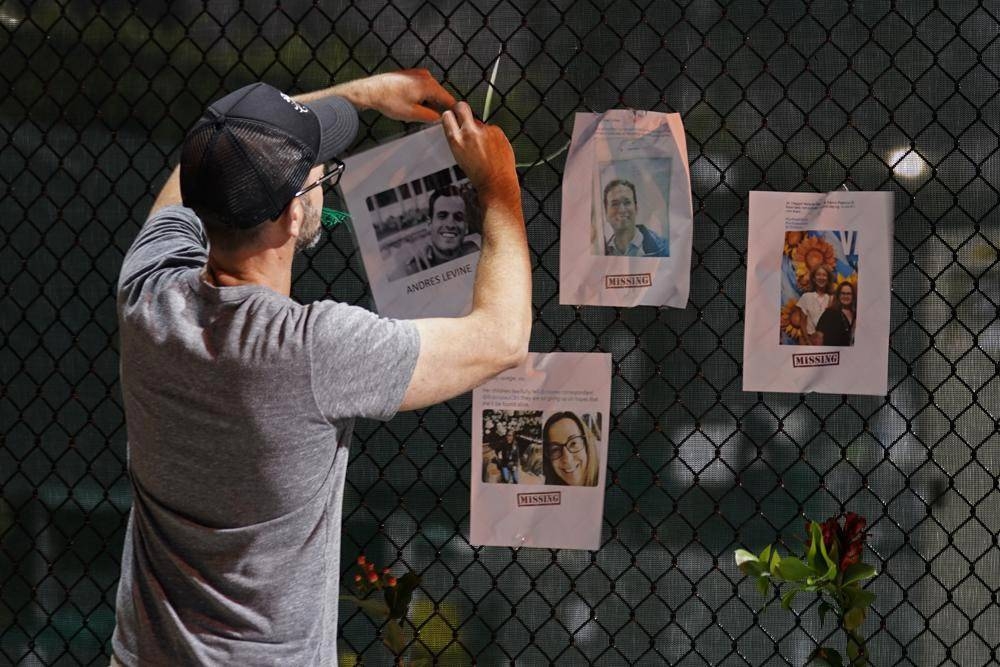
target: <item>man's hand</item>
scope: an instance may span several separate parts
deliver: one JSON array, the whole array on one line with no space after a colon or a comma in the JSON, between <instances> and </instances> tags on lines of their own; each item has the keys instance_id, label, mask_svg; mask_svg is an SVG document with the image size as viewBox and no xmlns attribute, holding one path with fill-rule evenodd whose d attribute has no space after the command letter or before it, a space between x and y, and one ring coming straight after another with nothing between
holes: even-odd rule
<instances>
[{"instance_id":1,"label":"man's hand","mask_svg":"<svg viewBox=\"0 0 1000 667\"><path fill-rule=\"evenodd\" d=\"M325 94L334 94L345 98L360 110L373 109L390 118L406 121L433 122L440 118L439 111L453 107L456 102L455 98L442 87L426 69L411 69L377 75L340 84L321 92ZM307 101L320 95L315 93L302 97L301 101Z\"/></svg>"},{"instance_id":2,"label":"man's hand","mask_svg":"<svg viewBox=\"0 0 1000 667\"><path fill-rule=\"evenodd\" d=\"M409 410L435 404L465 392L503 371L522 363L527 355L532 319L531 296L531 265L512 148L501 129L476 121L467 103L462 102L443 114L444 130L455 159L477 191L483 209L482 248L476 272L471 312L466 317L421 319L414 321L420 335L420 354L400 410Z\"/></svg>"},{"instance_id":3,"label":"man's hand","mask_svg":"<svg viewBox=\"0 0 1000 667\"><path fill-rule=\"evenodd\" d=\"M495 204L515 204L519 207L519 190L512 147L503 132L498 127L484 124L475 119L467 102L460 102L451 110L445 111L442 117L446 137L456 161L475 188L484 206Z\"/></svg>"}]
</instances>

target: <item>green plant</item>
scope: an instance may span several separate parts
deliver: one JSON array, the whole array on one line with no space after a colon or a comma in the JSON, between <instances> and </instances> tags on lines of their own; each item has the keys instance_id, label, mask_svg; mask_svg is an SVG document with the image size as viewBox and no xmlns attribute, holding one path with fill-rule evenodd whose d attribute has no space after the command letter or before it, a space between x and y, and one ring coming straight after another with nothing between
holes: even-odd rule
<instances>
[{"instance_id":1,"label":"green plant","mask_svg":"<svg viewBox=\"0 0 1000 667\"><path fill-rule=\"evenodd\" d=\"M383 568L380 573L376 565L368 560L364 555L359 555L356 562L361 571L353 577L354 585L358 595L342 595L341 599L354 603L364 612L375 621L382 624L383 642L395 657L395 665L403 665L405 656L409 665L430 664L430 657L421 645L413 649L422 655L405 655L408 643L403 631L403 622L407 617L414 590L419 586L421 580L419 576L410 570L397 579L388 568Z\"/></svg>"},{"instance_id":2,"label":"green plant","mask_svg":"<svg viewBox=\"0 0 1000 667\"><path fill-rule=\"evenodd\" d=\"M859 630L875 597L873 593L861 587L862 582L876 575L876 569L861 560L866 537L866 519L850 511L842 518L832 517L821 524L807 520L806 554L802 557L780 556L776 546L768 546L758 556L742 548L735 551L736 564L744 574L752 578L761 594L767 597L771 584L782 587L781 606L790 611L795 597L802 592L816 593L820 600L818 610L821 626L832 612L839 626L846 636L846 653L842 654L835 648L820 645L811 653L808 664L832 667L863 667L869 664L864 637Z\"/></svg>"}]
</instances>

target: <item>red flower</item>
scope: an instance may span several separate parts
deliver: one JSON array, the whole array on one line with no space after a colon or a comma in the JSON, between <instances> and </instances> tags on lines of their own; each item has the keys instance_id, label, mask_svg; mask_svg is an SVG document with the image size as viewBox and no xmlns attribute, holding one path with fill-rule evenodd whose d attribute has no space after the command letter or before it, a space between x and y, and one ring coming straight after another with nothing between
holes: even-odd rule
<instances>
[{"instance_id":1,"label":"red flower","mask_svg":"<svg viewBox=\"0 0 1000 667\"><path fill-rule=\"evenodd\" d=\"M378 579L379 577L377 573L373 572L369 572L367 576L368 581L371 583L375 583Z\"/></svg>"},{"instance_id":2,"label":"red flower","mask_svg":"<svg viewBox=\"0 0 1000 667\"><path fill-rule=\"evenodd\" d=\"M393 576L389 576L387 580L387 583L389 587L395 587L397 584L397 579Z\"/></svg>"},{"instance_id":3,"label":"red flower","mask_svg":"<svg viewBox=\"0 0 1000 667\"><path fill-rule=\"evenodd\" d=\"M360 555L357 557L357 561L358 565L365 565L366 561L366 557L364 555Z\"/></svg>"},{"instance_id":4,"label":"red flower","mask_svg":"<svg viewBox=\"0 0 1000 667\"><path fill-rule=\"evenodd\" d=\"M854 541L859 535L863 539L866 526L866 519L858 514L849 511L845 516L844 533L848 541Z\"/></svg>"},{"instance_id":5,"label":"red flower","mask_svg":"<svg viewBox=\"0 0 1000 667\"><path fill-rule=\"evenodd\" d=\"M864 547L866 522L865 518L853 512L849 512L844 515L843 527L840 523L840 517L832 517L820 524L824 544L830 557L839 558L839 570L843 572L852 565L860 562ZM807 530L810 536L809 544L811 547L811 524L807 521Z\"/></svg>"}]
</instances>

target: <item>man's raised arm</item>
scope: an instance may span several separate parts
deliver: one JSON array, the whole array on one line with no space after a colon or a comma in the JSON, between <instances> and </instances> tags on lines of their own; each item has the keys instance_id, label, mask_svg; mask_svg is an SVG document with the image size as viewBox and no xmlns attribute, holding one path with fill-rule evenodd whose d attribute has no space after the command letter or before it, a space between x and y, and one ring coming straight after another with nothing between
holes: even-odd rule
<instances>
[{"instance_id":1,"label":"man's raised arm","mask_svg":"<svg viewBox=\"0 0 1000 667\"><path fill-rule=\"evenodd\" d=\"M345 98L358 110L373 109L388 117L398 120L420 122L433 122L440 119L439 110L451 108L455 103L454 97L443 88L426 69L409 69L372 76L343 83L309 93L293 96L299 102L309 102L334 95ZM148 215L152 214L164 206L181 203L179 168L175 168L158 194Z\"/></svg>"},{"instance_id":2,"label":"man's raised arm","mask_svg":"<svg viewBox=\"0 0 1000 667\"><path fill-rule=\"evenodd\" d=\"M456 160L477 191L484 213L482 250L475 279L472 312L465 317L415 320L420 336L420 354L400 409L409 410L435 404L466 392L501 372L520 364L527 354L532 319L531 302L531 267L513 153L510 143L499 128L483 124L474 118L468 104L462 102L443 114L444 131Z\"/></svg>"}]
</instances>

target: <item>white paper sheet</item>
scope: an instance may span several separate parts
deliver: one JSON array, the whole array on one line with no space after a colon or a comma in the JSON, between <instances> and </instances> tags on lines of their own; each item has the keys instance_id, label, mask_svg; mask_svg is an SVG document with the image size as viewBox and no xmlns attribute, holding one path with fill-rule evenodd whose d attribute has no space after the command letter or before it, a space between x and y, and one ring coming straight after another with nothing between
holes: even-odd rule
<instances>
[{"instance_id":1,"label":"white paper sheet","mask_svg":"<svg viewBox=\"0 0 1000 667\"><path fill-rule=\"evenodd\" d=\"M813 392L883 395L887 394L892 230L892 194L887 192L836 192L826 193L751 192L749 199L749 232L744 354L743 390L750 391Z\"/></svg>"},{"instance_id":2,"label":"white paper sheet","mask_svg":"<svg viewBox=\"0 0 1000 667\"><path fill-rule=\"evenodd\" d=\"M560 248L560 303L615 306L662 305L683 308L688 303L693 215L685 135L679 114L612 109L603 114L577 113L564 175Z\"/></svg>"},{"instance_id":3,"label":"white paper sheet","mask_svg":"<svg viewBox=\"0 0 1000 667\"><path fill-rule=\"evenodd\" d=\"M501 374L473 392L472 449L471 544L479 545L599 549L604 502L610 403L611 355L595 353L531 353L524 365Z\"/></svg>"},{"instance_id":4,"label":"white paper sheet","mask_svg":"<svg viewBox=\"0 0 1000 667\"><path fill-rule=\"evenodd\" d=\"M475 192L456 165L441 125L434 126L347 158L344 174L340 182L377 309L381 315L405 319L464 315L471 309L473 284L481 246L481 217ZM451 189L435 202L434 219L430 215L431 192ZM464 220L456 219L460 211Z\"/></svg>"}]
</instances>

